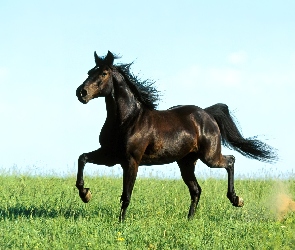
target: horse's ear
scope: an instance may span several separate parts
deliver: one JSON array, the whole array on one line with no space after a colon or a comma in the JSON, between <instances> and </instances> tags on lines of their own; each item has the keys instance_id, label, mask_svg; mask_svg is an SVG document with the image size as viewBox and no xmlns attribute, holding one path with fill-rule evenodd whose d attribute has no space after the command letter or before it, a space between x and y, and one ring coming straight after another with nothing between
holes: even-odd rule
<instances>
[{"instance_id":1,"label":"horse's ear","mask_svg":"<svg viewBox=\"0 0 295 250\"><path fill-rule=\"evenodd\" d=\"M95 50L94 54L95 62L97 66L101 66L102 65L104 60L102 58L98 57L98 56Z\"/></svg>"},{"instance_id":2,"label":"horse's ear","mask_svg":"<svg viewBox=\"0 0 295 250\"><path fill-rule=\"evenodd\" d=\"M105 58L104 59L104 63L109 66L113 66L113 63L115 58L113 54L112 54L109 50Z\"/></svg>"}]
</instances>

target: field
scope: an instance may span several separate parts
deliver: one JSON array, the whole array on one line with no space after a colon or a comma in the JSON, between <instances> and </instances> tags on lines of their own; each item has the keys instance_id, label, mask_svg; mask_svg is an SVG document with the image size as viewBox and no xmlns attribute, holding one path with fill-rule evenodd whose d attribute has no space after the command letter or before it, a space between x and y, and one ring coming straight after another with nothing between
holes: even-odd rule
<instances>
[{"instance_id":1,"label":"field","mask_svg":"<svg viewBox=\"0 0 295 250\"><path fill-rule=\"evenodd\" d=\"M138 179L136 183L131 203L127 212L127 220L122 224L118 222L118 215L120 208L119 202L122 188L120 178L100 177L85 178L86 186L91 188L93 196L89 204L82 203L74 186L76 178L36 177L13 175L0 175L0 249L295 249L295 180L291 179L278 181L270 179L245 179L236 181L236 192L245 199L245 206L241 208L232 207L226 197L227 180L209 179L199 181L203 191L195 218L189 222L186 218L190 201L188 190L182 180Z\"/></svg>"}]
</instances>

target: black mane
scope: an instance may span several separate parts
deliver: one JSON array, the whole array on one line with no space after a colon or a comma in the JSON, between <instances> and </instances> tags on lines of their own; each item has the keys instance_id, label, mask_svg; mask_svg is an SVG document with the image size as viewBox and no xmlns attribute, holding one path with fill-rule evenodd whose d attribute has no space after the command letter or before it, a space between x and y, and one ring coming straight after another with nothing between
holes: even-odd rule
<instances>
[{"instance_id":1,"label":"black mane","mask_svg":"<svg viewBox=\"0 0 295 250\"><path fill-rule=\"evenodd\" d=\"M87 73L90 75L102 66L107 66L114 70L118 71L124 78L127 84L137 99L147 107L151 109L156 109L159 99L159 92L154 86L155 82L149 79L145 80L141 80L130 71L130 68L133 63L126 64L122 64L114 65L113 63L115 59L119 59L120 57L108 51L107 55L102 57L97 56L96 52L94 52L95 61L97 65Z\"/></svg>"},{"instance_id":2,"label":"black mane","mask_svg":"<svg viewBox=\"0 0 295 250\"><path fill-rule=\"evenodd\" d=\"M121 74L122 74L131 90L135 95L138 100L149 108L152 109L156 109L156 108L158 104L157 103L159 100L159 91L154 87L155 81L149 80L150 79L145 80L141 80L130 71L130 68L133 63L128 63L130 64L124 64L114 65L113 67Z\"/></svg>"}]
</instances>

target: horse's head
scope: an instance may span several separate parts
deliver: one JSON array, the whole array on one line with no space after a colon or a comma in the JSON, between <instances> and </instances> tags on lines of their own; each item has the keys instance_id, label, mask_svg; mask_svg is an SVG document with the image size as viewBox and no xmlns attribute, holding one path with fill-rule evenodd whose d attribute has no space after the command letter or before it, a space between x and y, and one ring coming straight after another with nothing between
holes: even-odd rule
<instances>
[{"instance_id":1,"label":"horse's head","mask_svg":"<svg viewBox=\"0 0 295 250\"><path fill-rule=\"evenodd\" d=\"M97 56L95 51L94 54L96 65L95 67L91 69L88 73L88 78L77 88L76 92L77 98L78 96L79 101L85 104L89 102L92 99L109 95L113 89L112 72L112 68L115 57L109 50L108 54L102 58Z\"/></svg>"}]
</instances>

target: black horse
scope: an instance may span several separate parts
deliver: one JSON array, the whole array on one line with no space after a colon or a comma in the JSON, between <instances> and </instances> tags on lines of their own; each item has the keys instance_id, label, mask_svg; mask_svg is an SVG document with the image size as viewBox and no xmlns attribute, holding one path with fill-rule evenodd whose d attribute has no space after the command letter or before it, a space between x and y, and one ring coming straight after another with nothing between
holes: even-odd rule
<instances>
[{"instance_id":1,"label":"black horse","mask_svg":"<svg viewBox=\"0 0 295 250\"><path fill-rule=\"evenodd\" d=\"M156 165L177 162L183 179L189 190L191 198L191 204L189 209L188 218L193 218L201 193L201 189L194 174L195 164L198 159L211 168L225 168L228 174L228 187L227 196L233 206L240 207L244 204L243 199L236 195L234 187L234 169L235 157L230 155L226 156L221 154L221 144L238 151L245 156L262 161L270 162L276 160L275 151L269 146L254 138L244 139L230 116L227 104L217 104L204 109L194 106L178 106L162 111L156 110L156 104L159 96L151 81L141 81L130 72L130 64L113 65L114 59L118 59L109 51L105 57L98 57L95 51L95 58L96 66L88 72L88 77L81 86L77 88L76 94L80 102L87 104L92 98L105 97L107 117L99 138L101 148L89 153L82 154L78 160L78 169L76 186L82 201L87 203L92 196L88 188L84 188L83 172L86 162L100 165L113 166L119 163L123 170L123 190L121 198L121 210L119 219L123 222L130 201L139 165Z\"/></svg>"}]
</instances>

